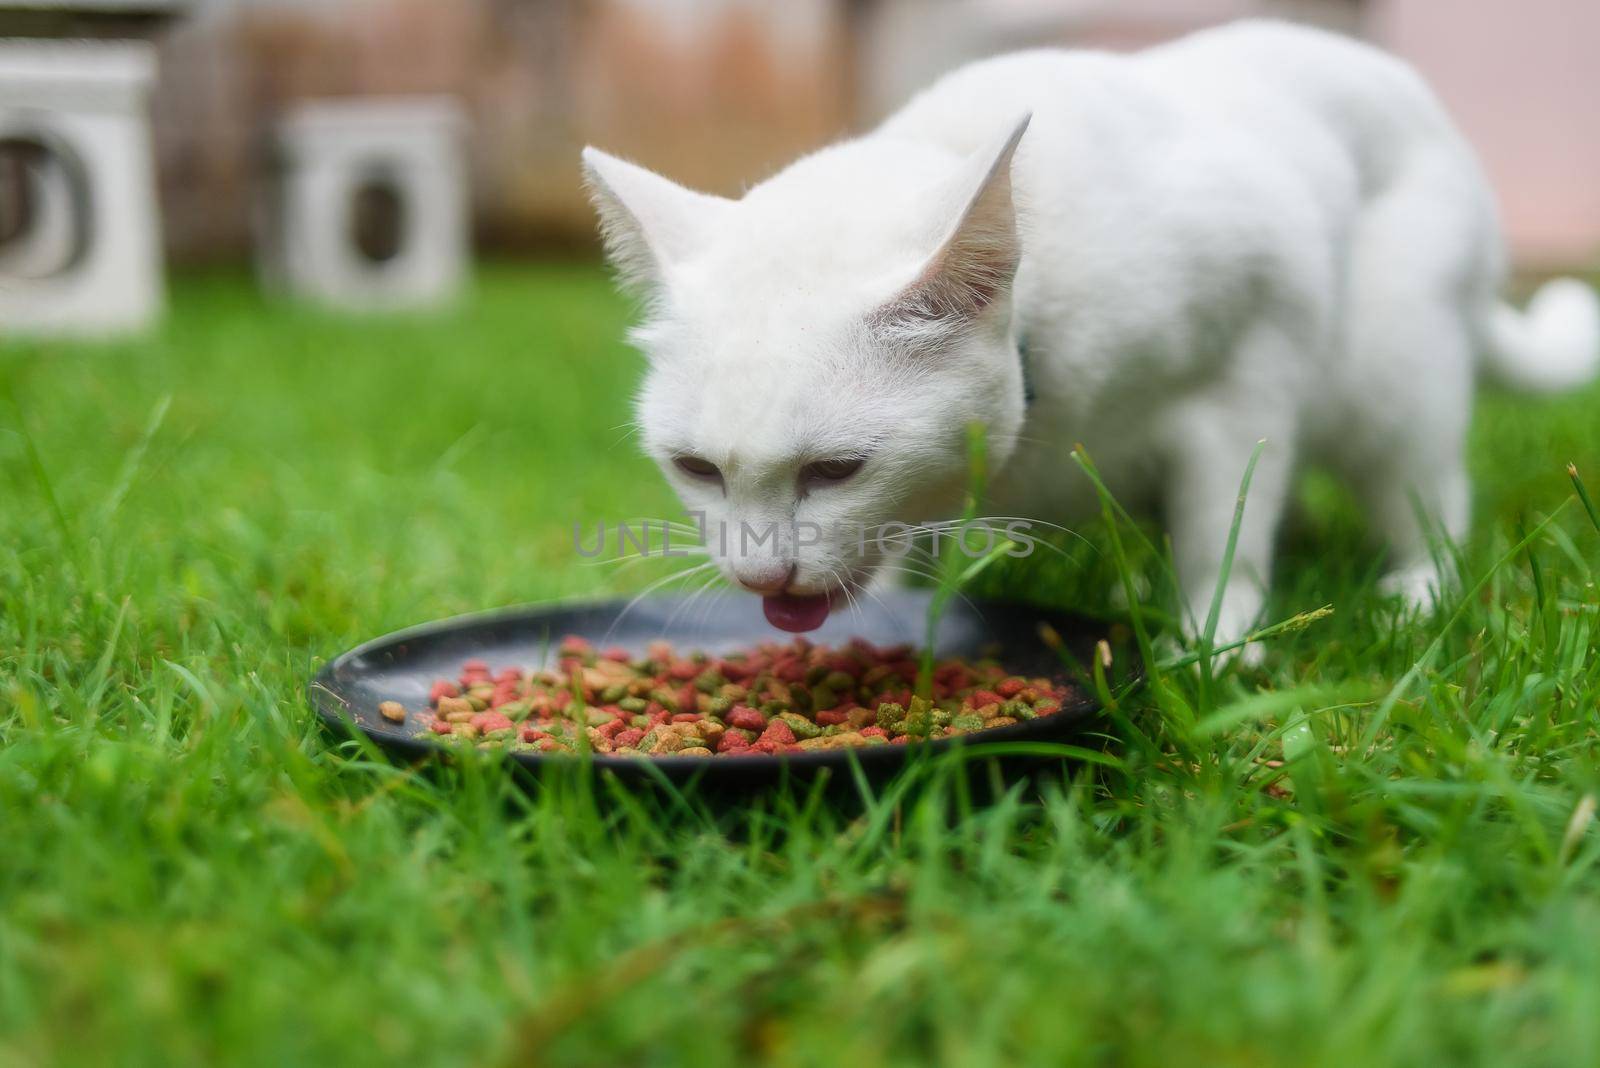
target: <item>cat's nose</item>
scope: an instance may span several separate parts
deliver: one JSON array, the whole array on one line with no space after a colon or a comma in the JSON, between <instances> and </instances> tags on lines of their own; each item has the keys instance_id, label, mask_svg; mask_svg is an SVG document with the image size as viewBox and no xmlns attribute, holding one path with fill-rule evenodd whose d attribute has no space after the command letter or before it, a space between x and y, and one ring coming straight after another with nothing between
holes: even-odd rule
<instances>
[{"instance_id":1,"label":"cat's nose","mask_svg":"<svg viewBox=\"0 0 1600 1068\"><path fill-rule=\"evenodd\" d=\"M783 592L794 578L798 566L792 563L770 562L763 566L741 567L735 572L738 583L751 592L763 595L771 595Z\"/></svg>"}]
</instances>

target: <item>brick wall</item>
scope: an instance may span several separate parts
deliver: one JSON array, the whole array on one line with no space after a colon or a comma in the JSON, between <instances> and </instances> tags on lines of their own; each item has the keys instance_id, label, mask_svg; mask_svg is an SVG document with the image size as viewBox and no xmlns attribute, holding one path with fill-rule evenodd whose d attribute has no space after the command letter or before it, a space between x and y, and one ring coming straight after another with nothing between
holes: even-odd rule
<instances>
[{"instance_id":1,"label":"brick wall","mask_svg":"<svg viewBox=\"0 0 1600 1068\"><path fill-rule=\"evenodd\" d=\"M837 4L830 0L788 0L782 5L749 0L449 0L356 0L318 4L258 1L208 4L162 35L162 76L153 105L169 251L179 262L238 257L249 249L251 213L273 115L288 101L328 95L440 92L458 96L474 119L470 149L479 242L489 248L548 249L592 242L592 218L577 181L579 147L590 141L709 189L732 193L788 159L848 129L850 93Z\"/></svg>"}]
</instances>

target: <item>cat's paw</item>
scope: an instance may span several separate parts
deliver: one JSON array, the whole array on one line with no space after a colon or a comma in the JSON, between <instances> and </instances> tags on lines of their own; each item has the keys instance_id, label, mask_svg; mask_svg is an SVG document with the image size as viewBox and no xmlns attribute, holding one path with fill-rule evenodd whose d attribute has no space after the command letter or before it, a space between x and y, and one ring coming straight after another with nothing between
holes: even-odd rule
<instances>
[{"instance_id":1,"label":"cat's paw","mask_svg":"<svg viewBox=\"0 0 1600 1068\"><path fill-rule=\"evenodd\" d=\"M1214 650L1213 663L1217 669L1230 664L1246 669L1254 669L1260 666L1265 656L1265 647L1259 642L1229 648L1253 631L1263 608L1262 598L1257 590L1235 585L1227 591L1221 604L1211 645ZM1191 641L1197 642L1203 623L1194 619L1191 623Z\"/></svg>"},{"instance_id":2,"label":"cat's paw","mask_svg":"<svg viewBox=\"0 0 1600 1068\"><path fill-rule=\"evenodd\" d=\"M1380 597L1397 602L1408 612L1422 616L1431 615L1443 606L1450 584L1431 562L1398 568L1382 577L1376 586Z\"/></svg>"}]
</instances>

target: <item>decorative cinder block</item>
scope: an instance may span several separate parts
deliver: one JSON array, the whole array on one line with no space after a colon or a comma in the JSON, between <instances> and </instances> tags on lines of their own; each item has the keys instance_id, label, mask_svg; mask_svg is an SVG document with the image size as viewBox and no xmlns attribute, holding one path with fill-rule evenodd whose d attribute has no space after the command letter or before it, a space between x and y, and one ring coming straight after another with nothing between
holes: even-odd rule
<instances>
[{"instance_id":1,"label":"decorative cinder block","mask_svg":"<svg viewBox=\"0 0 1600 1068\"><path fill-rule=\"evenodd\" d=\"M458 292L467 271L469 218L464 145L467 123L459 107L448 98L355 98L304 102L283 116L276 129L276 157L258 217L258 248L263 279L285 293L345 308L376 309L423 307L447 302Z\"/></svg>"},{"instance_id":2,"label":"decorative cinder block","mask_svg":"<svg viewBox=\"0 0 1600 1068\"><path fill-rule=\"evenodd\" d=\"M156 68L153 48L144 42L18 40L0 40L0 332L11 334L103 334L142 328L159 314L163 292L159 208L155 187L147 99Z\"/></svg>"}]
</instances>

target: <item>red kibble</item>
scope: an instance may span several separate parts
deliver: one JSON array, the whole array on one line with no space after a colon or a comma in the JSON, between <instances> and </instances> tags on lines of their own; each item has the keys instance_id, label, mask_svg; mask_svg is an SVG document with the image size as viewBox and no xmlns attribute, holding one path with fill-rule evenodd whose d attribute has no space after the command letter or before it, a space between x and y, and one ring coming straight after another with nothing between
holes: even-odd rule
<instances>
[{"instance_id":1,"label":"red kibble","mask_svg":"<svg viewBox=\"0 0 1600 1068\"><path fill-rule=\"evenodd\" d=\"M1016 698L1027 686L1025 680L1015 677L1011 677L1003 680L995 686L995 693L1005 699Z\"/></svg>"},{"instance_id":2,"label":"red kibble","mask_svg":"<svg viewBox=\"0 0 1600 1068\"><path fill-rule=\"evenodd\" d=\"M858 733L865 737L888 737L887 732L881 727L873 725L861 729Z\"/></svg>"},{"instance_id":3,"label":"red kibble","mask_svg":"<svg viewBox=\"0 0 1600 1068\"><path fill-rule=\"evenodd\" d=\"M443 719L436 719L429 725L429 729L435 734L446 735L452 734L454 725Z\"/></svg>"},{"instance_id":4,"label":"red kibble","mask_svg":"<svg viewBox=\"0 0 1600 1068\"><path fill-rule=\"evenodd\" d=\"M439 700L444 697L458 697L462 693L460 688L456 683L441 679L434 682L430 691L429 700L430 705L436 705Z\"/></svg>"},{"instance_id":5,"label":"red kibble","mask_svg":"<svg viewBox=\"0 0 1600 1068\"><path fill-rule=\"evenodd\" d=\"M777 746L787 746L795 744L797 739L789 725L781 720L775 719L769 723L764 731L758 739L756 744L765 743L770 743Z\"/></svg>"},{"instance_id":6,"label":"red kibble","mask_svg":"<svg viewBox=\"0 0 1600 1068\"><path fill-rule=\"evenodd\" d=\"M751 743L741 735L730 731L724 733L718 741L716 747L717 753L726 753L750 748Z\"/></svg>"},{"instance_id":7,"label":"red kibble","mask_svg":"<svg viewBox=\"0 0 1600 1068\"><path fill-rule=\"evenodd\" d=\"M479 673L489 671L489 666L485 660L475 658L466 660L461 667L462 673Z\"/></svg>"},{"instance_id":8,"label":"red kibble","mask_svg":"<svg viewBox=\"0 0 1600 1068\"><path fill-rule=\"evenodd\" d=\"M700 713L679 713L670 716L670 722L677 723L691 723L699 721L703 718Z\"/></svg>"},{"instance_id":9,"label":"red kibble","mask_svg":"<svg viewBox=\"0 0 1600 1068\"><path fill-rule=\"evenodd\" d=\"M600 655L601 659L621 663L627 663L632 659L627 649L620 647L614 646L606 649Z\"/></svg>"},{"instance_id":10,"label":"red kibble","mask_svg":"<svg viewBox=\"0 0 1600 1068\"><path fill-rule=\"evenodd\" d=\"M773 665L772 673L780 680L789 683L799 683L803 681L807 670L805 663L797 658L786 658Z\"/></svg>"},{"instance_id":11,"label":"red kibble","mask_svg":"<svg viewBox=\"0 0 1600 1068\"><path fill-rule=\"evenodd\" d=\"M1047 698L1039 701L1034 707L1035 711L1038 715L1047 715L1055 713L1059 711L1061 707L1060 701L1054 698Z\"/></svg>"},{"instance_id":12,"label":"red kibble","mask_svg":"<svg viewBox=\"0 0 1600 1068\"><path fill-rule=\"evenodd\" d=\"M847 711L836 709L822 711L815 714L814 718L819 725L826 726L845 724L849 719Z\"/></svg>"},{"instance_id":13,"label":"red kibble","mask_svg":"<svg viewBox=\"0 0 1600 1068\"><path fill-rule=\"evenodd\" d=\"M490 707L497 709L506 704L513 703L518 699L517 695L514 691L497 689L490 699Z\"/></svg>"},{"instance_id":14,"label":"red kibble","mask_svg":"<svg viewBox=\"0 0 1600 1068\"><path fill-rule=\"evenodd\" d=\"M592 651L593 646L588 640L578 636L568 636L563 638L559 645L558 650L563 657L583 657Z\"/></svg>"},{"instance_id":15,"label":"red kibble","mask_svg":"<svg viewBox=\"0 0 1600 1068\"><path fill-rule=\"evenodd\" d=\"M989 705L1002 703L1002 699L997 693L987 690L974 690L966 699L967 705L972 708L983 708Z\"/></svg>"},{"instance_id":16,"label":"red kibble","mask_svg":"<svg viewBox=\"0 0 1600 1068\"><path fill-rule=\"evenodd\" d=\"M697 708L698 690L691 684L687 684L680 689L675 697L680 711L693 711Z\"/></svg>"},{"instance_id":17,"label":"red kibble","mask_svg":"<svg viewBox=\"0 0 1600 1068\"><path fill-rule=\"evenodd\" d=\"M616 733L612 738L613 748L634 747L644 738L646 732L636 728L628 728Z\"/></svg>"},{"instance_id":18,"label":"red kibble","mask_svg":"<svg viewBox=\"0 0 1600 1068\"><path fill-rule=\"evenodd\" d=\"M766 717L760 712L747 706L737 705L732 708L724 719L729 726L760 732L766 728Z\"/></svg>"},{"instance_id":19,"label":"red kibble","mask_svg":"<svg viewBox=\"0 0 1600 1068\"><path fill-rule=\"evenodd\" d=\"M487 733L495 730L514 728L513 722L508 717L496 712L482 712L472 717L470 722L482 733Z\"/></svg>"},{"instance_id":20,"label":"red kibble","mask_svg":"<svg viewBox=\"0 0 1600 1068\"><path fill-rule=\"evenodd\" d=\"M667 674L674 680L682 682L695 679L703 670L702 666L689 660L678 660L669 667Z\"/></svg>"},{"instance_id":21,"label":"red kibble","mask_svg":"<svg viewBox=\"0 0 1600 1068\"><path fill-rule=\"evenodd\" d=\"M857 657L845 654L832 654L823 661L829 671L836 671L851 675L854 678L859 678L864 669L862 663Z\"/></svg>"},{"instance_id":22,"label":"red kibble","mask_svg":"<svg viewBox=\"0 0 1600 1068\"><path fill-rule=\"evenodd\" d=\"M507 668L494 675L494 682L498 685L505 686L520 683L523 674L516 668Z\"/></svg>"},{"instance_id":23,"label":"red kibble","mask_svg":"<svg viewBox=\"0 0 1600 1068\"><path fill-rule=\"evenodd\" d=\"M563 689L554 693L551 698L551 704L554 709L558 711L565 710L572 701L574 697L570 691Z\"/></svg>"},{"instance_id":24,"label":"red kibble","mask_svg":"<svg viewBox=\"0 0 1600 1068\"><path fill-rule=\"evenodd\" d=\"M672 714L663 708L659 712L649 715L649 719L652 724L658 726L670 722Z\"/></svg>"},{"instance_id":25,"label":"red kibble","mask_svg":"<svg viewBox=\"0 0 1600 1068\"><path fill-rule=\"evenodd\" d=\"M546 736L538 741L537 745L539 750L547 752L560 750L564 748L558 740L550 736Z\"/></svg>"},{"instance_id":26,"label":"red kibble","mask_svg":"<svg viewBox=\"0 0 1600 1068\"><path fill-rule=\"evenodd\" d=\"M891 670L903 680L908 683L915 682L920 667L915 660L907 659L901 659L890 664Z\"/></svg>"},{"instance_id":27,"label":"red kibble","mask_svg":"<svg viewBox=\"0 0 1600 1068\"><path fill-rule=\"evenodd\" d=\"M898 745L908 744L911 739L909 735L902 734L889 738L889 744Z\"/></svg>"}]
</instances>

